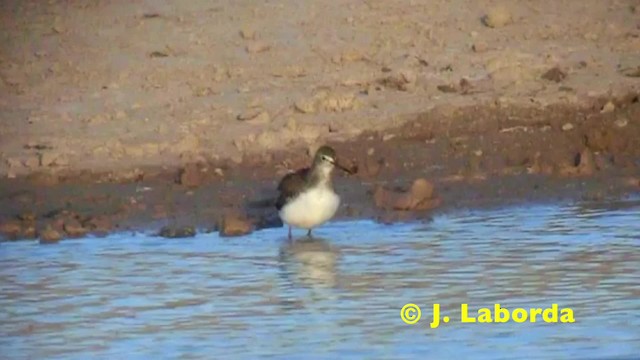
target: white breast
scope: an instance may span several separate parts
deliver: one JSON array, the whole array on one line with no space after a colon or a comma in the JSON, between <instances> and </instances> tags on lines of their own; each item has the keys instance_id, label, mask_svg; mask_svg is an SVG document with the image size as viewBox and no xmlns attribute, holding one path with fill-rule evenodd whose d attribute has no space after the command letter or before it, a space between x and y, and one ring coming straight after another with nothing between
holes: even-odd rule
<instances>
[{"instance_id":1,"label":"white breast","mask_svg":"<svg viewBox=\"0 0 640 360\"><path fill-rule=\"evenodd\" d=\"M340 198L331 188L322 186L314 188L304 192L284 206L279 213L282 220L288 225L305 229L311 229L324 223L334 216L340 204Z\"/></svg>"}]
</instances>

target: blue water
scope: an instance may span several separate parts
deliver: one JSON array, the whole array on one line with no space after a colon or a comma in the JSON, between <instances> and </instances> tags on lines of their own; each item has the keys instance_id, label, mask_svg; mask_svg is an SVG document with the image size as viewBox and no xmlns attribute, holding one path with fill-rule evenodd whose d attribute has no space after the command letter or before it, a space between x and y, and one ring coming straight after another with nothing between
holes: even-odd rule
<instances>
[{"instance_id":1,"label":"blue water","mask_svg":"<svg viewBox=\"0 0 640 360\"><path fill-rule=\"evenodd\" d=\"M32 242L0 243L0 357L10 359L125 359L160 358L202 359L259 358L290 359L408 359L412 358L507 359L636 359L640 357L640 203L631 201L616 203L518 207L493 210L461 211L438 216L432 222L386 226L367 221L331 223L315 231L316 240L285 241L286 229L272 229L237 238L220 238L214 233L187 239L166 239L121 233L107 238L71 240L45 246ZM459 305L467 302L472 311L498 303L507 308L549 307L552 303L574 310L575 323L460 323ZM422 306L422 320L410 326L400 320L400 310L406 302ZM430 327L432 303L439 303L452 321L434 329Z\"/></svg>"}]
</instances>

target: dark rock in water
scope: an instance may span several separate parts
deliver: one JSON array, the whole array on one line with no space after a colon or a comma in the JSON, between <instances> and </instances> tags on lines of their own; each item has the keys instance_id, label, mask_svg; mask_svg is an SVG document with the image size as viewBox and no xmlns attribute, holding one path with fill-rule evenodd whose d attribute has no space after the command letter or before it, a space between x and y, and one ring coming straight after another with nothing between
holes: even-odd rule
<instances>
[{"instance_id":1,"label":"dark rock in water","mask_svg":"<svg viewBox=\"0 0 640 360\"><path fill-rule=\"evenodd\" d=\"M417 210L428 210L437 207L441 204L441 199L434 196L434 188L433 184L426 180L421 178L414 181L409 191L403 192L386 189L381 186L376 187L373 195L376 206L380 208L406 211Z\"/></svg>"},{"instance_id":2,"label":"dark rock in water","mask_svg":"<svg viewBox=\"0 0 640 360\"><path fill-rule=\"evenodd\" d=\"M40 244L51 244L58 243L62 238L62 237L61 233L51 227L52 226L47 226L40 234Z\"/></svg>"},{"instance_id":3,"label":"dark rock in water","mask_svg":"<svg viewBox=\"0 0 640 360\"><path fill-rule=\"evenodd\" d=\"M253 232L254 228L253 224L245 218L238 215L228 214L222 218L219 228L220 235L228 237L245 235Z\"/></svg>"},{"instance_id":4,"label":"dark rock in water","mask_svg":"<svg viewBox=\"0 0 640 360\"><path fill-rule=\"evenodd\" d=\"M85 236L89 230L82 225L76 218L65 219L63 226L64 231L69 237L76 238Z\"/></svg>"},{"instance_id":5,"label":"dark rock in water","mask_svg":"<svg viewBox=\"0 0 640 360\"><path fill-rule=\"evenodd\" d=\"M189 226L181 227L173 227L165 226L159 231L158 236L166 238L184 238L193 237L196 235L196 231L194 227Z\"/></svg>"},{"instance_id":6,"label":"dark rock in water","mask_svg":"<svg viewBox=\"0 0 640 360\"><path fill-rule=\"evenodd\" d=\"M98 235L105 235L112 229L113 225L109 217L102 215L90 217L82 224L92 232Z\"/></svg>"}]
</instances>

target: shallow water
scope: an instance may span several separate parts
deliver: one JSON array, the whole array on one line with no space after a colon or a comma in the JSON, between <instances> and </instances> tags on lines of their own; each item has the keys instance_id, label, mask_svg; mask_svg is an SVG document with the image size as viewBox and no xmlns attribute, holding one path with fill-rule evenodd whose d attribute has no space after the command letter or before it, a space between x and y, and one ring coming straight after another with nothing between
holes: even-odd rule
<instances>
[{"instance_id":1,"label":"shallow water","mask_svg":"<svg viewBox=\"0 0 640 360\"><path fill-rule=\"evenodd\" d=\"M166 239L137 235L122 234L100 239L71 240L45 247L31 242L0 243L0 358L185 358L389 358L560 359L636 359L640 353L640 202L605 203L589 203L567 206L537 206L459 212L438 216L430 223L386 226L367 221L332 223L316 231L317 239L287 243L285 229L270 229L239 238L222 239L213 233L189 239ZM460 306L468 302L472 315L479 307L545 308L554 303L574 311L575 323L515 322L486 324L460 323ZM422 320L409 326L400 319L400 310L407 302L422 306ZM432 303L440 303L450 322L431 329Z\"/></svg>"}]
</instances>

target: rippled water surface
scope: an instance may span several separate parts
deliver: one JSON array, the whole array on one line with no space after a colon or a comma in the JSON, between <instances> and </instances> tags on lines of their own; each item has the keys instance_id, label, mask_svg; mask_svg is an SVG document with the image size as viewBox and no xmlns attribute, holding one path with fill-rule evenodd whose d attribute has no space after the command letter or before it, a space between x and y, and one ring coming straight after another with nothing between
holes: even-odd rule
<instances>
[{"instance_id":1,"label":"rippled water surface","mask_svg":"<svg viewBox=\"0 0 640 360\"><path fill-rule=\"evenodd\" d=\"M640 357L640 203L628 201L619 203L540 206L458 212L436 217L432 223L385 226L368 221L333 223L315 231L316 239L287 243L285 229L271 229L240 238L222 239L213 233L189 239L169 239L123 234L107 238L66 241L45 247L32 242L0 243L0 358L130 359L135 358L308 358L401 359L408 358L541 359L628 359ZM507 308L549 307L552 303L574 310L575 323L515 323L473 324L460 322L460 306L467 302L473 315L478 308L498 303ZM407 302L422 306L422 318L415 326L402 323L399 311ZM450 322L432 330L430 326L432 303L440 303Z\"/></svg>"}]
</instances>

